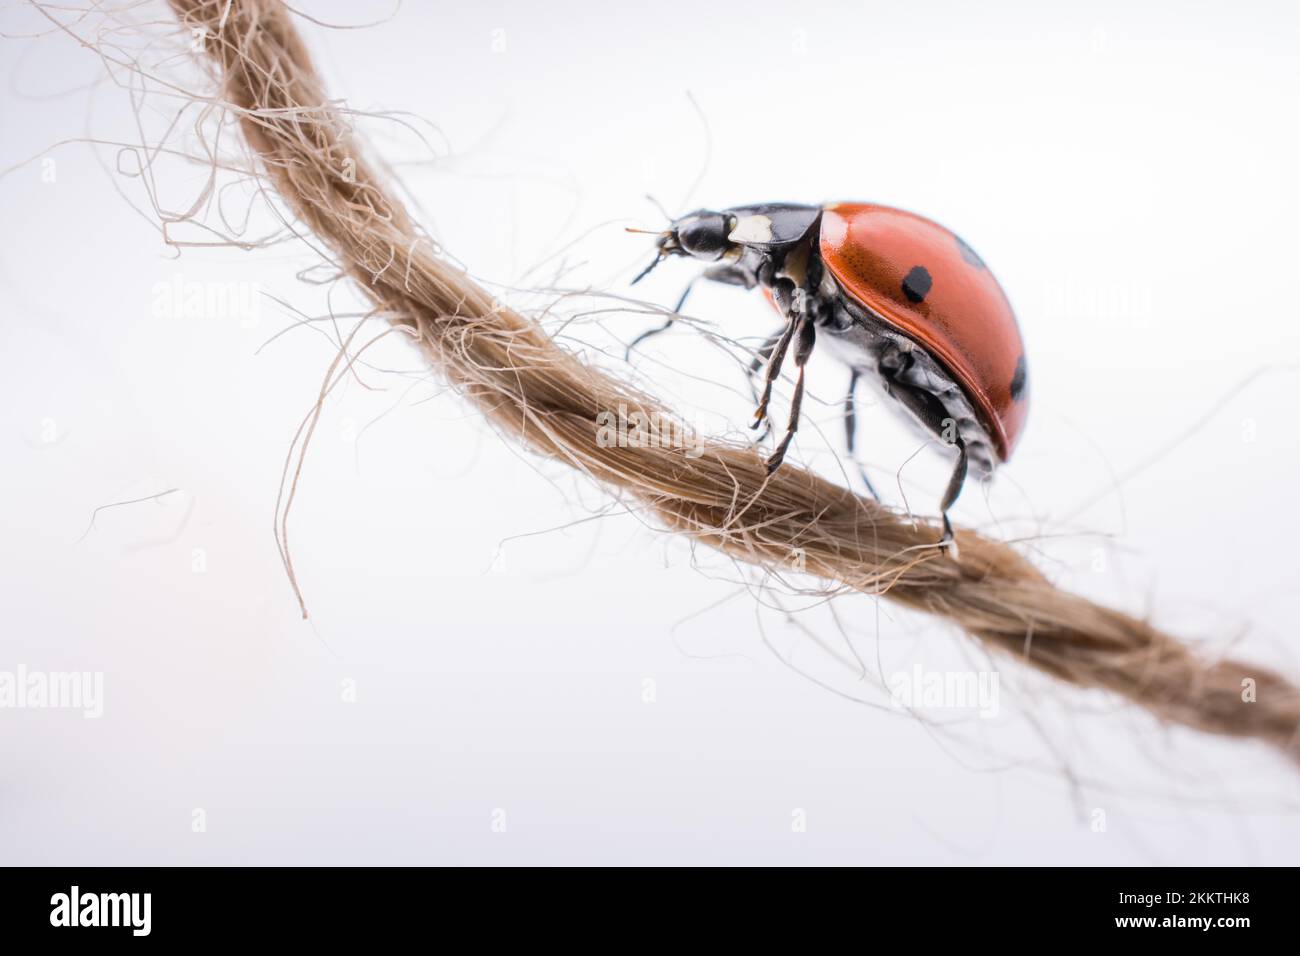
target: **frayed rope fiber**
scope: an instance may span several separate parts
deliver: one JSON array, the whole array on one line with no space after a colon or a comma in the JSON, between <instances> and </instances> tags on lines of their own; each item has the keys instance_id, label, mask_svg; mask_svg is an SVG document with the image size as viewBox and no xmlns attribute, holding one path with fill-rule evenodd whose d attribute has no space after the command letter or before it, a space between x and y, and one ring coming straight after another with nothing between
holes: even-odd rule
<instances>
[{"instance_id":1,"label":"frayed rope fiber","mask_svg":"<svg viewBox=\"0 0 1300 956\"><path fill-rule=\"evenodd\" d=\"M958 531L959 561L935 549L936 527L915 522L789 463L770 476L755 448L706 440L689 447L608 447L598 440L597 414L620 407L674 421L654 400L557 346L539 325L500 303L436 250L362 155L360 141L332 106L289 11L276 0L169 0L186 28L202 30L220 94L211 107L234 110L269 179L292 212L333 250L341 267L398 329L411 335L432 365L500 430L535 452L565 462L641 505L668 528L750 564L777 570L798 548L809 574L949 620L989 649L1005 653L1075 686L1110 690L1163 720L1216 734L1255 738L1299 756L1300 691L1277 673L1235 661L1206 659L1147 623L1058 589L1012 548L967 530ZM1254 681L1255 701L1242 700L1246 679Z\"/></svg>"}]
</instances>

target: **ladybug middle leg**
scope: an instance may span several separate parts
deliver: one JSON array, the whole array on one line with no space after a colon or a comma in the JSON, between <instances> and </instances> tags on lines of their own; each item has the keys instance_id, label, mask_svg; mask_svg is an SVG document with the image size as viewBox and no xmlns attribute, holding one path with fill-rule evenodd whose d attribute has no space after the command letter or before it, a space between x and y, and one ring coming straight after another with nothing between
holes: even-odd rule
<instances>
[{"instance_id":1,"label":"ladybug middle leg","mask_svg":"<svg viewBox=\"0 0 1300 956\"><path fill-rule=\"evenodd\" d=\"M756 351L748 367L748 371L751 381L770 359L775 348L785 334L787 328L783 327L768 337ZM754 397L756 404L758 400L757 391L755 391Z\"/></svg>"},{"instance_id":2,"label":"ladybug middle leg","mask_svg":"<svg viewBox=\"0 0 1300 956\"><path fill-rule=\"evenodd\" d=\"M815 344L816 327L812 317L801 313L796 320L792 321L790 328L794 330L795 342L794 360L797 370L797 376L786 431L781 441L766 462L768 473L773 473L781 464L798 428L801 415L801 407L805 389L806 364ZM770 395L772 376L768 375L767 394Z\"/></svg>"},{"instance_id":3,"label":"ladybug middle leg","mask_svg":"<svg viewBox=\"0 0 1300 956\"><path fill-rule=\"evenodd\" d=\"M753 421L750 426L752 430L759 428L767 418L769 404L775 381L779 376L787 351L798 326L799 316L791 315L775 344L768 354L763 390L759 398Z\"/></svg>"},{"instance_id":4,"label":"ladybug middle leg","mask_svg":"<svg viewBox=\"0 0 1300 956\"><path fill-rule=\"evenodd\" d=\"M756 382L756 378L766 363L770 362L774 351L786 332L787 328L783 327L768 337L756 351L748 367L748 380L753 400L757 407L760 402L760 395ZM755 441L761 443L767 436L769 429L764 427L763 432L755 437ZM770 419L765 418L764 422L770 425Z\"/></svg>"}]
</instances>

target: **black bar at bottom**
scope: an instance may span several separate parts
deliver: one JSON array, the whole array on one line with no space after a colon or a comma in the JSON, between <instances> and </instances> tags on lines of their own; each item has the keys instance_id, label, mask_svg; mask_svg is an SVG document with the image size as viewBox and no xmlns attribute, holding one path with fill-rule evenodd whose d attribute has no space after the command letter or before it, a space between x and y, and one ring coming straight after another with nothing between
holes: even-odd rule
<instances>
[{"instance_id":1,"label":"black bar at bottom","mask_svg":"<svg viewBox=\"0 0 1300 956\"><path fill-rule=\"evenodd\" d=\"M618 947L655 941L658 945L755 942L773 946L774 934L804 936L824 927L859 934L863 945L1015 940L1020 932L1044 933L1038 941L1110 939L1182 945L1195 936L1229 946L1261 933L1282 939L1294 922L1296 884L1291 870L1235 869L938 869L728 870L616 870L595 876L581 869L554 869L542 874L520 870L371 868L34 868L0 870L0 922L7 945L24 940L55 941L60 935L91 945L111 938L203 943L277 941L328 943L402 941L419 932L429 940L501 943L503 936L540 946L582 940Z\"/></svg>"}]
</instances>

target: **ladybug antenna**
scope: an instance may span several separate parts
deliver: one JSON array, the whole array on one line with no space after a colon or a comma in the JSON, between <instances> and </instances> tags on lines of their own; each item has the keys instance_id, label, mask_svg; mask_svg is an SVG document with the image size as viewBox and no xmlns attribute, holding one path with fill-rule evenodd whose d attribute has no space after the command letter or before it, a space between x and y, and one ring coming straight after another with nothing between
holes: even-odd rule
<instances>
[{"instance_id":1,"label":"ladybug antenna","mask_svg":"<svg viewBox=\"0 0 1300 956\"><path fill-rule=\"evenodd\" d=\"M673 218L667 211L663 205L651 194L646 194L645 198L656 207L656 208L665 218L671 222Z\"/></svg>"}]
</instances>

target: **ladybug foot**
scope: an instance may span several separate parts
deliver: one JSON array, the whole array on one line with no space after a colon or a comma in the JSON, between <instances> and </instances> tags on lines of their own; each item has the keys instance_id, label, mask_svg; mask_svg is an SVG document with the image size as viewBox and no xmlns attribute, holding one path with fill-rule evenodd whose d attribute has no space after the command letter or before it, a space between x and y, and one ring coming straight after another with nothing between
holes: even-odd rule
<instances>
[{"instance_id":1,"label":"ladybug foot","mask_svg":"<svg viewBox=\"0 0 1300 956\"><path fill-rule=\"evenodd\" d=\"M766 460L766 465L767 473L770 475L778 469L782 463L794 436L794 430L789 430L780 443Z\"/></svg>"},{"instance_id":2,"label":"ladybug foot","mask_svg":"<svg viewBox=\"0 0 1300 956\"><path fill-rule=\"evenodd\" d=\"M943 531L937 546L940 550L948 550L954 560L959 560L959 550L955 538L954 533L946 511L942 516Z\"/></svg>"}]
</instances>

